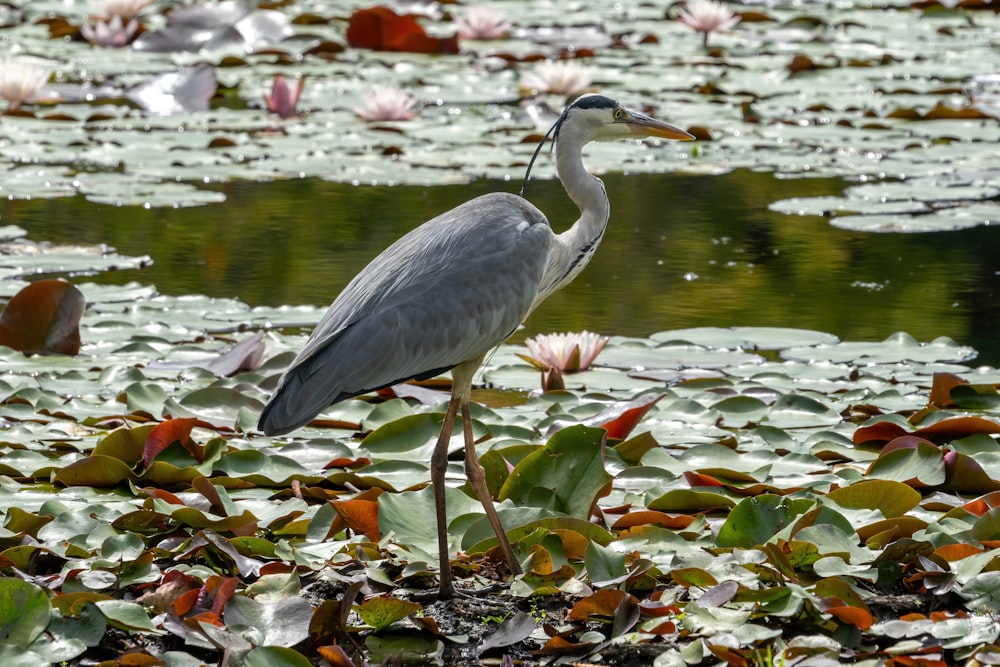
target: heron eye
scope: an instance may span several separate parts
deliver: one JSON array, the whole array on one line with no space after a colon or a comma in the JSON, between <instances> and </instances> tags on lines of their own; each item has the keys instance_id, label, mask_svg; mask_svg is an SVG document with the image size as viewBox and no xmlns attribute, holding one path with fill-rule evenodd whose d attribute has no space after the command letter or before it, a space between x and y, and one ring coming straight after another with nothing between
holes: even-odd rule
<instances>
[{"instance_id":1,"label":"heron eye","mask_svg":"<svg viewBox=\"0 0 1000 667\"><path fill-rule=\"evenodd\" d=\"M613 116L615 120L620 120L623 116L623 110L620 108L616 108L614 112Z\"/></svg>"}]
</instances>

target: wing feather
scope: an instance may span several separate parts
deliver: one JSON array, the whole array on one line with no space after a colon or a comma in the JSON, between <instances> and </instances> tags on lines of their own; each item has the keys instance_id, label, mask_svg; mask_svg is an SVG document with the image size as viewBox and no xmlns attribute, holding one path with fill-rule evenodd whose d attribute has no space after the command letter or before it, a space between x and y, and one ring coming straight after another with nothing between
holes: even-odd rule
<instances>
[{"instance_id":1,"label":"wing feather","mask_svg":"<svg viewBox=\"0 0 1000 667\"><path fill-rule=\"evenodd\" d=\"M480 196L421 225L381 253L347 285L325 314L306 345L285 372L260 418L260 429L271 435L285 433L307 423L332 403L416 377L428 378L485 353L507 338L527 316L536 297L553 235L543 214L524 199L507 193Z\"/></svg>"}]
</instances>

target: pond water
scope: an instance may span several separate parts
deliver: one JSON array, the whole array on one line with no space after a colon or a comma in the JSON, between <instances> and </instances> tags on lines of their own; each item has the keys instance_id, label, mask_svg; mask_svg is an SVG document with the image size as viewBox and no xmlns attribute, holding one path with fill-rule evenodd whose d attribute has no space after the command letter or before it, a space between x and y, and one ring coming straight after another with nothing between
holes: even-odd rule
<instances>
[{"instance_id":1,"label":"pond water","mask_svg":"<svg viewBox=\"0 0 1000 667\"><path fill-rule=\"evenodd\" d=\"M924 341L945 335L979 350L981 364L999 365L1000 283L1000 229L986 227L936 234L866 234L835 229L822 217L789 216L767 210L767 203L785 198L841 194L846 183L829 179L778 179L770 174L743 170L719 176L605 174L613 219L599 253L577 280L538 309L522 334L588 329L606 334L643 336L659 330L703 326L783 326L824 330L848 340L879 340L903 330ZM238 298L250 304L327 304L361 267L398 236L427 219L471 197L496 190L516 191L520 183L482 180L466 185L427 187L353 186L310 179L267 183L233 182L219 186L228 196L224 204L178 209L101 206L78 198L3 202L2 223L20 225L37 241L112 245L125 255L151 255L155 264L141 271L121 271L79 280L152 283L167 294L199 293ZM576 212L557 181L532 181L527 194L561 231L575 220Z\"/></svg>"}]
</instances>

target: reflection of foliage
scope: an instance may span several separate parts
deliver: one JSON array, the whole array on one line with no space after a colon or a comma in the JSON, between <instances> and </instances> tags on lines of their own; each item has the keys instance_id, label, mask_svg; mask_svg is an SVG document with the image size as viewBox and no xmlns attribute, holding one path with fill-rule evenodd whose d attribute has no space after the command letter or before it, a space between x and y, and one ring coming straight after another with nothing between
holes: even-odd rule
<instances>
[{"instance_id":1,"label":"reflection of foliage","mask_svg":"<svg viewBox=\"0 0 1000 667\"><path fill-rule=\"evenodd\" d=\"M819 220L768 212L766 204L780 198L841 193L841 182L815 179L788 181L757 173L742 171L718 177L606 175L613 217L601 249L577 281L548 299L528 321L528 332L591 329L613 334L644 335L664 328L709 325L799 326L831 331L846 338L879 340L900 329L926 340L944 334L978 347L988 360L993 358L991 322L997 322L996 302L988 296L996 285L992 259L1000 250L991 229L975 229L938 236L932 245L921 236L870 235L842 232ZM324 307L362 266L405 231L464 200L499 188L491 182L440 188L364 188L309 181L262 184L233 183L223 186L232 216L205 214L206 209L153 210L98 207L79 199L0 203L3 219L50 239L110 244L132 255L154 251L155 262L142 277L169 293L207 292L219 296L238 295L252 304L311 303ZM557 182L533 182L530 195L560 231L572 222L571 206ZM135 278L135 273L101 276L102 281ZM685 281L686 273L696 273L699 279Z\"/></svg>"}]
</instances>

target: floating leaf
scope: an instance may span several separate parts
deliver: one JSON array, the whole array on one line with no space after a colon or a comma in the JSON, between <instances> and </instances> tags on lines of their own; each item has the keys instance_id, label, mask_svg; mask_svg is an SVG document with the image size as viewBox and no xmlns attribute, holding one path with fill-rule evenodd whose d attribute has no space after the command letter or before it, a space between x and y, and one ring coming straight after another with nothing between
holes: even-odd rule
<instances>
[{"instance_id":1,"label":"floating leaf","mask_svg":"<svg viewBox=\"0 0 1000 667\"><path fill-rule=\"evenodd\" d=\"M669 491L646 504L649 509L668 512L707 511L732 508L735 504L732 499L721 494L683 489Z\"/></svg>"},{"instance_id":2,"label":"floating leaf","mask_svg":"<svg viewBox=\"0 0 1000 667\"><path fill-rule=\"evenodd\" d=\"M206 63L183 70L161 74L129 91L128 97L143 108L154 114L163 115L180 114L208 110L209 102L216 90L217 82L214 68Z\"/></svg>"},{"instance_id":3,"label":"floating leaf","mask_svg":"<svg viewBox=\"0 0 1000 667\"><path fill-rule=\"evenodd\" d=\"M704 608L719 607L733 600L739 588L739 584L736 581L728 580L722 582L706 591L697 600L698 605Z\"/></svg>"},{"instance_id":4,"label":"floating leaf","mask_svg":"<svg viewBox=\"0 0 1000 667\"><path fill-rule=\"evenodd\" d=\"M66 486L88 486L102 488L112 488L127 481L136 483L140 480L127 465L117 459L106 456L97 455L83 458L59 469L54 476L53 481Z\"/></svg>"},{"instance_id":5,"label":"floating leaf","mask_svg":"<svg viewBox=\"0 0 1000 667\"><path fill-rule=\"evenodd\" d=\"M481 654L493 648L506 647L527 639L534 631L536 627L534 619L527 613L519 611L503 622L497 630L485 637L479 645L478 649Z\"/></svg>"},{"instance_id":6,"label":"floating leaf","mask_svg":"<svg viewBox=\"0 0 1000 667\"><path fill-rule=\"evenodd\" d=\"M628 594L620 590L614 589L602 589L576 603L569 611L569 620L586 621L597 620L607 622L613 620L622 604L627 599Z\"/></svg>"},{"instance_id":7,"label":"floating leaf","mask_svg":"<svg viewBox=\"0 0 1000 667\"><path fill-rule=\"evenodd\" d=\"M958 452L949 452L944 455L947 477L944 483L943 488L957 491L961 493L969 493L984 494L1000 490L1000 479L990 476L977 461L968 455Z\"/></svg>"},{"instance_id":8,"label":"floating leaf","mask_svg":"<svg viewBox=\"0 0 1000 667\"><path fill-rule=\"evenodd\" d=\"M398 621L421 610L423 606L418 603L401 600L386 596L377 596L367 600L356 608L359 615L364 622L378 631L383 630Z\"/></svg>"},{"instance_id":9,"label":"floating leaf","mask_svg":"<svg viewBox=\"0 0 1000 667\"><path fill-rule=\"evenodd\" d=\"M312 606L301 597L286 597L269 604L260 602L241 595L233 595L225 605L223 618L227 624L242 625L256 629L262 634L262 643L271 646L292 647L309 637L309 627L313 612Z\"/></svg>"},{"instance_id":10,"label":"floating leaf","mask_svg":"<svg viewBox=\"0 0 1000 667\"><path fill-rule=\"evenodd\" d=\"M679 568L671 570L670 575L672 580L680 586L708 589L717 585L718 581L712 574L705 570L698 568Z\"/></svg>"},{"instance_id":11,"label":"floating leaf","mask_svg":"<svg viewBox=\"0 0 1000 667\"><path fill-rule=\"evenodd\" d=\"M791 507L783 497L774 495L762 495L744 499L731 510L725 522L719 530L718 539L718 546L750 548L766 543L787 523L793 518Z\"/></svg>"},{"instance_id":12,"label":"floating leaf","mask_svg":"<svg viewBox=\"0 0 1000 667\"><path fill-rule=\"evenodd\" d=\"M959 385L968 384L968 380L953 373L937 372L933 374L932 386L929 401L931 404L941 408L953 407L954 405L951 395L952 390Z\"/></svg>"},{"instance_id":13,"label":"floating leaf","mask_svg":"<svg viewBox=\"0 0 1000 667\"><path fill-rule=\"evenodd\" d=\"M102 600L95 603L110 625L125 631L135 631L153 634L162 634L162 631L153 626L145 610L138 604L116 600Z\"/></svg>"},{"instance_id":14,"label":"floating leaf","mask_svg":"<svg viewBox=\"0 0 1000 667\"><path fill-rule=\"evenodd\" d=\"M585 559L584 563L591 581L597 585L601 582L609 582L623 577L626 573L626 559L625 555L604 547L596 543L590 542L587 546Z\"/></svg>"},{"instance_id":15,"label":"floating leaf","mask_svg":"<svg viewBox=\"0 0 1000 667\"><path fill-rule=\"evenodd\" d=\"M620 440L626 438L635 428L647 412L666 395L663 394L646 394L627 402L617 402L584 422L587 426L597 426L606 430L609 438Z\"/></svg>"},{"instance_id":16,"label":"floating leaf","mask_svg":"<svg viewBox=\"0 0 1000 667\"><path fill-rule=\"evenodd\" d=\"M459 49L457 35L446 38L439 38L428 36L424 29L411 16L400 16L387 7L374 7L355 10L350 17L346 33L347 40L351 47L388 51L419 53L458 53Z\"/></svg>"},{"instance_id":17,"label":"floating leaf","mask_svg":"<svg viewBox=\"0 0 1000 667\"><path fill-rule=\"evenodd\" d=\"M171 419L155 426L147 435L143 455L143 463L148 468L159 453L166 449L174 443L178 443L186 450L193 453L202 454L191 440L190 435L198 420L191 418L182 418L180 419Z\"/></svg>"},{"instance_id":18,"label":"floating leaf","mask_svg":"<svg viewBox=\"0 0 1000 667\"><path fill-rule=\"evenodd\" d=\"M885 517L890 518L901 516L915 507L919 503L921 498L920 494L907 485L897 481L885 480L869 480L855 483L829 492L826 497L844 508L879 510Z\"/></svg>"},{"instance_id":19,"label":"floating leaf","mask_svg":"<svg viewBox=\"0 0 1000 667\"><path fill-rule=\"evenodd\" d=\"M879 458L870 465L866 473L867 477L900 481L916 488L934 487L943 484L946 478L945 457L933 443L913 436L901 436L887 444Z\"/></svg>"},{"instance_id":20,"label":"floating leaf","mask_svg":"<svg viewBox=\"0 0 1000 667\"><path fill-rule=\"evenodd\" d=\"M334 508L339 516L344 520L349 528L364 535L374 542L378 542L380 538L380 533L378 521L378 503L370 500L353 499L333 503Z\"/></svg>"},{"instance_id":21,"label":"floating leaf","mask_svg":"<svg viewBox=\"0 0 1000 667\"><path fill-rule=\"evenodd\" d=\"M61 278L34 282L25 287L8 302L0 316L0 344L29 354L40 353L75 355L79 352L81 343L79 325L85 306L84 294L77 287Z\"/></svg>"},{"instance_id":22,"label":"floating leaf","mask_svg":"<svg viewBox=\"0 0 1000 667\"><path fill-rule=\"evenodd\" d=\"M0 582L0 643L11 644L22 649L27 648L45 629L49 623L51 607L47 596L41 588L34 584L13 577L1 577Z\"/></svg>"},{"instance_id":23,"label":"floating leaf","mask_svg":"<svg viewBox=\"0 0 1000 667\"><path fill-rule=\"evenodd\" d=\"M518 504L550 508L576 518L589 517L592 506L604 491L611 478L604 468L604 448L605 432L600 429L576 426L557 432L548 442L545 447L530 454L521 461L510 474L500 491L499 500L509 499Z\"/></svg>"},{"instance_id":24,"label":"floating leaf","mask_svg":"<svg viewBox=\"0 0 1000 667\"><path fill-rule=\"evenodd\" d=\"M667 528L678 529L687 527L693 522L693 517L686 515L671 515L664 512L652 510L637 510L629 513L619 518L613 523L612 528L616 530L621 530L640 525L658 525Z\"/></svg>"},{"instance_id":25,"label":"floating leaf","mask_svg":"<svg viewBox=\"0 0 1000 667\"><path fill-rule=\"evenodd\" d=\"M248 651L243 659L244 667L311 667L312 662L302 654L290 648L275 646L259 646Z\"/></svg>"}]
</instances>

